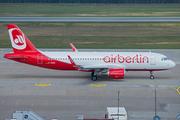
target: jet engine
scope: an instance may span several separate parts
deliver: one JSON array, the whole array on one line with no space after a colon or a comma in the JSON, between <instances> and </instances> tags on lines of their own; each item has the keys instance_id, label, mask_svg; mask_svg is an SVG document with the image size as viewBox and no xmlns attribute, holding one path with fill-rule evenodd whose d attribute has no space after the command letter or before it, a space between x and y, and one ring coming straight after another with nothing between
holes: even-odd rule
<instances>
[{"instance_id":1,"label":"jet engine","mask_svg":"<svg viewBox=\"0 0 180 120\"><path fill-rule=\"evenodd\" d=\"M108 69L108 71L106 72L102 72L102 75L107 75L111 78L116 79L123 79L125 74L125 70L123 69Z\"/></svg>"}]
</instances>

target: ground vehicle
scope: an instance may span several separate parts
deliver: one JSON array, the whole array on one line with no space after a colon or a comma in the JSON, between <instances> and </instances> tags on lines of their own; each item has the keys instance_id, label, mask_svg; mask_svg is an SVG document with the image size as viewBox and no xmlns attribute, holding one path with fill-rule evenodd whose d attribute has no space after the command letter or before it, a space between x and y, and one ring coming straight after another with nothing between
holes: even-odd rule
<instances>
[{"instance_id":1,"label":"ground vehicle","mask_svg":"<svg viewBox=\"0 0 180 120\"><path fill-rule=\"evenodd\" d=\"M124 107L119 107L119 110L118 109L118 107L107 107L107 115L106 113L105 118L117 120L127 120L127 113ZM119 113L118 115L118 110L119 112Z\"/></svg>"}]
</instances>

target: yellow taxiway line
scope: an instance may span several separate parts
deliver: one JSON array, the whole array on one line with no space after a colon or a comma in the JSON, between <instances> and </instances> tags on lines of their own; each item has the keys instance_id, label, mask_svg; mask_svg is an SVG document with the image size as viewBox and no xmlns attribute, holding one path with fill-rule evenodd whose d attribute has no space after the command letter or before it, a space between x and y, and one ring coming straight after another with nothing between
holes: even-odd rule
<instances>
[{"instance_id":1,"label":"yellow taxiway line","mask_svg":"<svg viewBox=\"0 0 180 120\"><path fill-rule=\"evenodd\" d=\"M106 84L92 84L89 86L101 87L106 86Z\"/></svg>"},{"instance_id":2,"label":"yellow taxiway line","mask_svg":"<svg viewBox=\"0 0 180 120\"><path fill-rule=\"evenodd\" d=\"M180 85L176 90L179 94L180 96Z\"/></svg>"},{"instance_id":3,"label":"yellow taxiway line","mask_svg":"<svg viewBox=\"0 0 180 120\"><path fill-rule=\"evenodd\" d=\"M141 82L146 83L155 84L167 87L171 88L177 91L180 96L180 86L177 88L175 88L171 86L159 83L151 82L144 81L134 80L126 80L129 81Z\"/></svg>"},{"instance_id":4,"label":"yellow taxiway line","mask_svg":"<svg viewBox=\"0 0 180 120\"><path fill-rule=\"evenodd\" d=\"M163 52L158 52L158 53L162 54L166 54Z\"/></svg>"},{"instance_id":5,"label":"yellow taxiway line","mask_svg":"<svg viewBox=\"0 0 180 120\"><path fill-rule=\"evenodd\" d=\"M37 83L39 84L35 84L35 86L51 86L51 84L47 84Z\"/></svg>"}]
</instances>

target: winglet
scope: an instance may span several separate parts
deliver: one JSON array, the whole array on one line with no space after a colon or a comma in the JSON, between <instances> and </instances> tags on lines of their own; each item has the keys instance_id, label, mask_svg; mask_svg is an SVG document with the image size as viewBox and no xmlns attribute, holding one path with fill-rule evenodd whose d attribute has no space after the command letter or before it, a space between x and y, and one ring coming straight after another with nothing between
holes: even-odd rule
<instances>
[{"instance_id":1,"label":"winglet","mask_svg":"<svg viewBox=\"0 0 180 120\"><path fill-rule=\"evenodd\" d=\"M70 61L73 66L76 66L75 62L74 62L70 56L68 54L68 57Z\"/></svg>"},{"instance_id":2,"label":"winglet","mask_svg":"<svg viewBox=\"0 0 180 120\"><path fill-rule=\"evenodd\" d=\"M70 46L71 46L73 51L75 52L79 52L78 51L70 41Z\"/></svg>"}]
</instances>

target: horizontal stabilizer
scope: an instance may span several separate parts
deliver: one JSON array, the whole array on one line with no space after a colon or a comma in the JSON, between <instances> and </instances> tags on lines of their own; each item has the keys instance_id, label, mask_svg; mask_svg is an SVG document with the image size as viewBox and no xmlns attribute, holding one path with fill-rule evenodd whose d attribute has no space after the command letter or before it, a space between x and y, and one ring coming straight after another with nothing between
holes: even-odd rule
<instances>
[{"instance_id":1,"label":"horizontal stabilizer","mask_svg":"<svg viewBox=\"0 0 180 120\"><path fill-rule=\"evenodd\" d=\"M7 54L6 55L5 53L4 58L13 59L27 59L28 57L21 54L11 53Z\"/></svg>"},{"instance_id":2,"label":"horizontal stabilizer","mask_svg":"<svg viewBox=\"0 0 180 120\"><path fill-rule=\"evenodd\" d=\"M7 58L20 59L27 59L29 57L5 57Z\"/></svg>"}]
</instances>

